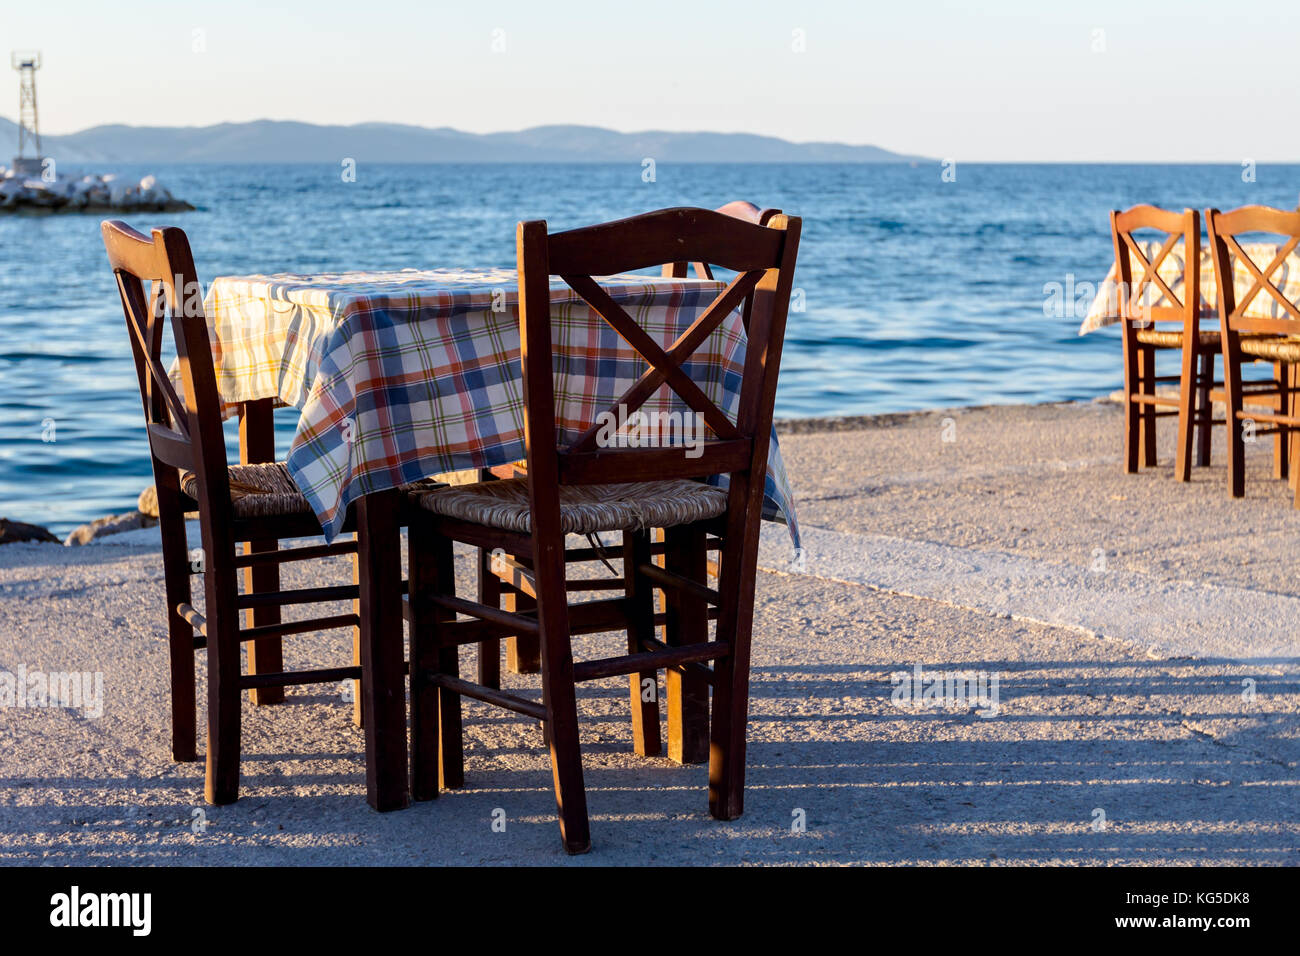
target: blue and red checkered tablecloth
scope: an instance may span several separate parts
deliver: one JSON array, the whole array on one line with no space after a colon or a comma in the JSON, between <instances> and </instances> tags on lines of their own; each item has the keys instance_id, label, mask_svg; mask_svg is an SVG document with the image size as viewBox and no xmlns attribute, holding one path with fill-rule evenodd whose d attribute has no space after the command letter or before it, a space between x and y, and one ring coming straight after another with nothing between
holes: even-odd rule
<instances>
[{"instance_id":1,"label":"blue and red checkered tablecloth","mask_svg":"<svg viewBox=\"0 0 1300 956\"><path fill-rule=\"evenodd\" d=\"M219 393L228 405L272 397L302 411L287 460L290 472L322 523L328 540L337 534L350 503L359 497L436 474L505 464L525 458L517 277L514 270L407 270L390 272L222 277L212 281L205 302ZM556 278L552 290L556 416L560 442L571 441L588 428L645 371L646 363L569 287ZM668 349L725 288L723 282L626 275L597 280L661 347ZM734 421L747 342L739 310L727 318L682 369ZM799 543L793 496L774 435L766 480L766 517L787 522L795 548ZM642 408L662 414L691 410L665 385Z\"/></svg>"}]
</instances>

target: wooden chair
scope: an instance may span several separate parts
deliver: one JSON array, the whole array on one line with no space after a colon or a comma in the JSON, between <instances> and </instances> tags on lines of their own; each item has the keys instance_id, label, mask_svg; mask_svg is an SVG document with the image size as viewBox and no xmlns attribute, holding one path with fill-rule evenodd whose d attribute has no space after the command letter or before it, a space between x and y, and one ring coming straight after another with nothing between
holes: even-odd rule
<instances>
[{"instance_id":1,"label":"wooden chair","mask_svg":"<svg viewBox=\"0 0 1300 956\"><path fill-rule=\"evenodd\" d=\"M1279 276L1292 252L1300 245L1300 212L1257 206L1247 206L1228 212L1208 208L1205 214L1217 280L1229 429L1229 489L1232 497L1244 497L1244 453L1243 422L1248 419L1271 423L1254 434L1275 434L1275 477L1297 476L1295 429L1300 427L1296 396L1296 367L1300 362L1300 307L1279 285ZM1245 233L1263 233L1283 239L1279 249L1268 264L1262 266L1250 257L1237 239ZM1250 360L1274 363L1275 381L1252 393L1242 378L1242 363ZM1242 263L1252 279L1249 289L1239 298L1234 282L1233 261ZM1244 411L1245 398L1266 394L1272 399L1272 411ZM1272 316L1249 315L1251 306L1263 291L1267 293L1274 311ZM1300 486L1296 487L1295 506L1300 508Z\"/></svg>"},{"instance_id":2,"label":"wooden chair","mask_svg":"<svg viewBox=\"0 0 1300 956\"><path fill-rule=\"evenodd\" d=\"M633 674L633 722L649 720L636 689L644 677L666 668L696 672L713 686L709 802L713 816L730 820L742 814L749 659L759 530L776 383L801 224L800 219L775 215L765 228L708 210L682 208L551 235L542 221L520 223L517 234L528 478L481 483L423 496L411 523L409 555L412 794L424 800L461 781L460 697L467 696L542 720L551 754L563 844L569 853L585 852L590 844L578 731L575 682ZM707 422L715 435L693 459L677 448L600 449L595 425L567 447L557 448L553 391L549 279L560 275L650 366L619 401L635 411L665 383ZM680 260L715 263L739 275L666 353L591 278ZM733 423L679 368L731 311L752 295L749 339L737 418ZM536 635L541 642L542 703L459 678L456 648L495 633ZM536 598L536 611L521 613L456 597L452 569L452 541L526 558L517 581ZM565 534L605 530L633 532L624 556L622 596L570 605L567 600ZM721 580L715 591L672 562L664 569L650 562L649 528L689 527L697 569L710 531L722 538ZM714 640L674 647L654 639L653 586L686 594L717 622ZM627 654L574 663L569 635L626 630ZM727 491L691 480L729 473Z\"/></svg>"},{"instance_id":3,"label":"wooden chair","mask_svg":"<svg viewBox=\"0 0 1300 956\"><path fill-rule=\"evenodd\" d=\"M669 758L684 765L708 760L708 688L698 674L674 668L666 673L666 694L668 711L667 746ZM712 535L705 539L703 568L692 564L699 551L693 530L680 527L651 531L651 559L662 567L667 551L702 583L707 583L706 575L719 576L718 562L707 556L720 550L720 540ZM512 564L494 563L486 550L479 554L479 602L499 605L504 598L508 610L532 610L533 598L516 586L520 556L512 556ZM707 621L700 616L692 598L671 589L662 589L664 611L656 613L656 624L668 644L681 645L707 639ZM657 698L634 710L633 747L640 756L655 756L661 754ZM537 673L541 666L537 638L518 634L507 639L507 668L514 673ZM625 534L623 544L606 544L595 535L590 547L568 548L565 559L570 565L621 560L631 537ZM500 688L500 651L498 638L479 644L478 682L494 688ZM782 210L761 209L748 201L732 201L716 211L746 222L764 226ZM693 269L696 278L714 280L711 265L704 262L664 263L661 274L668 278L686 278ZM578 577L567 581L570 593L614 589L622 584L617 576L606 578ZM528 472L521 462L493 469L484 469L479 479L523 477ZM741 315L747 330L752 297L746 297Z\"/></svg>"},{"instance_id":4,"label":"wooden chair","mask_svg":"<svg viewBox=\"0 0 1300 956\"><path fill-rule=\"evenodd\" d=\"M1122 320L1125 426L1125 469L1129 474L1156 463L1156 418L1175 415L1179 418L1174 471L1178 481L1189 481L1193 458L1193 430L1196 434L1196 465L1209 465L1212 424L1212 401L1214 358L1221 349L1218 332L1199 328L1203 310L1200 291L1200 220L1196 210L1186 209L1180 213L1141 204L1125 211L1112 210L1110 218L1119 289L1119 312ZM1157 272L1181 240L1183 245L1184 267L1181 295L1171 289ZM1180 349L1182 360L1180 375L1156 377L1156 352L1167 349ZM1156 231L1163 238L1159 249L1150 260L1134 233ZM1178 381L1179 391L1177 399L1156 394L1157 383ZM1133 263L1142 271L1135 281ZM1150 304L1163 296L1164 304Z\"/></svg>"},{"instance_id":5,"label":"wooden chair","mask_svg":"<svg viewBox=\"0 0 1300 956\"><path fill-rule=\"evenodd\" d=\"M297 633L358 626L355 612L282 623L278 610L284 606L366 598L357 584L283 591L278 588L278 564L357 553L355 539L278 551L279 540L320 535L321 526L282 462L229 466L202 295L186 234L178 228L154 229L150 239L119 221L104 221L101 233L122 301L145 412L160 518L169 640L172 707L172 753L177 761L195 760L195 650L206 648L208 656L208 728L205 798L210 804L227 804L237 800L240 774L241 693L304 684L361 680L361 709L366 729L368 795L373 806L384 811L406 805L405 784L396 795L375 778L375 748L392 744L376 738L382 722L372 710L379 695L404 694L404 687L376 688L367 665L284 672L279 664L279 638ZM194 607L190 579L192 563L186 536L185 513L199 511L203 555L195 570L203 573L203 612ZM170 324L179 362L184 397L177 393L161 361L164 324ZM240 645L247 645L258 673L241 674ZM373 649L361 647L362 662L373 658ZM240 628L239 613L248 612L249 626ZM239 593L239 573L245 573L246 592ZM239 542L250 543L242 554L235 550ZM349 517L345 530L355 529L355 517Z\"/></svg>"}]
</instances>

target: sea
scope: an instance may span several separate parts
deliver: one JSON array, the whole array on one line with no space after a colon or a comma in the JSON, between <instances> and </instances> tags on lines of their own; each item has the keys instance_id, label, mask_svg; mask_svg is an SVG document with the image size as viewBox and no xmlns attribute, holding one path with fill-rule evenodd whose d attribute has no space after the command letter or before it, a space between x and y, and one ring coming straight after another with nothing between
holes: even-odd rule
<instances>
[{"instance_id":1,"label":"sea","mask_svg":"<svg viewBox=\"0 0 1300 956\"><path fill-rule=\"evenodd\" d=\"M1265 204L1295 209L1300 194L1300 166L1235 165L747 164L398 165L398 164L98 165L64 172L151 173L198 211L124 216L139 230L174 223L189 233L201 279L235 274L417 268L513 266L516 221L541 217L557 230L679 205L714 207L738 198L803 216L803 234L777 399L778 418L847 416L976 405L1084 400L1109 393L1121 384L1120 344L1114 327L1080 338L1076 330L1112 258L1107 211L1143 202L1174 208ZM122 312L100 240L99 215L0 216L0 516L45 525L60 534L96 517L129 510L151 477L141 410ZM293 409L277 413L277 442L283 455L294 432Z\"/></svg>"}]
</instances>

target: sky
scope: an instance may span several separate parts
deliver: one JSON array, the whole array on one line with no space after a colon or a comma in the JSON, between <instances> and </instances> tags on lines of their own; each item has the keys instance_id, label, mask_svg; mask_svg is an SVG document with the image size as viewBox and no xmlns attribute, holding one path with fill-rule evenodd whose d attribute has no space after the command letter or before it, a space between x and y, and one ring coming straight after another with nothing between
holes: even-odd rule
<instances>
[{"instance_id":1,"label":"sky","mask_svg":"<svg viewBox=\"0 0 1300 956\"><path fill-rule=\"evenodd\" d=\"M342 124L381 121L489 132L556 123L590 124L619 130L744 131L801 141L830 140L969 162L1088 162L1300 161L1297 54L1300 49L1300 3L1295 0L1064 3L1059 0L966 2L789 0L610 2L404 2L400 0L318 0L293 3L63 0L56 3L8 4L2 19L9 48L42 50L38 87L42 133L59 135L99 124L200 125L268 118ZM9 72L8 89L0 83L0 115L17 118L17 75Z\"/></svg>"}]
</instances>

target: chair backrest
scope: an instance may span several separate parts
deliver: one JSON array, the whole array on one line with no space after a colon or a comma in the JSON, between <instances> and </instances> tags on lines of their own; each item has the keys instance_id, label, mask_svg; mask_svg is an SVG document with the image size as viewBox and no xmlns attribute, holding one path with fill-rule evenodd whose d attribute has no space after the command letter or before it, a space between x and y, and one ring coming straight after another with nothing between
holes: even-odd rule
<instances>
[{"instance_id":1,"label":"chair backrest","mask_svg":"<svg viewBox=\"0 0 1300 956\"><path fill-rule=\"evenodd\" d=\"M119 289L143 403L156 481L164 468L194 472L202 489L201 514L222 526L228 525L231 507L225 441L202 294L186 233L175 227L153 230L150 239L120 221L103 221L101 228L105 249ZM162 362L163 324L170 325L178 359L183 395L178 395Z\"/></svg>"},{"instance_id":2,"label":"chair backrest","mask_svg":"<svg viewBox=\"0 0 1300 956\"><path fill-rule=\"evenodd\" d=\"M1118 286L1118 312L1126 327L1165 321L1178 321L1194 332L1202 309L1200 286L1201 231L1199 214L1190 208L1177 212L1139 204L1125 211L1112 211L1110 216ZM1184 264L1181 293L1172 288L1158 272L1181 241ZM1143 248L1143 240L1135 234L1141 232L1157 232L1160 244L1153 255Z\"/></svg>"},{"instance_id":3,"label":"chair backrest","mask_svg":"<svg viewBox=\"0 0 1300 956\"><path fill-rule=\"evenodd\" d=\"M761 209L748 201L739 200L724 204L717 212L759 225L766 225L775 216L781 214L781 210L773 208ZM697 278L708 280L715 279L709 263L700 261L692 263L679 261L664 264L662 271L663 276L673 278L685 278L692 267Z\"/></svg>"},{"instance_id":4,"label":"chair backrest","mask_svg":"<svg viewBox=\"0 0 1300 956\"><path fill-rule=\"evenodd\" d=\"M599 484L732 474L730 505L753 504L740 500L754 487L761 503L776 386L801 225L801 219L777 214L764 227L710 210L677 207L600 225L549 234L545 221L520 222L517 234L525 403L525 428L535 537L558 525L558 485L563 484ZM564 448L559 448L555 424L549 278L560 276L649 366L607 412L618 417L635 412L665 384L694 412L699 414L714 436L686 455L681 447L599 449L597 423ZM713 302L666 351L592 278L683 260L714 263L738 274ZM713 403L680 367L746 298L752 298L750 327L735 422ZM756 480L735 480L757 472Z\"/></svg>"},{"instance_id":5,"label":"chair backrest","mask_svg":"<svg viewBox=\"0 0 1300 956\"><path fill-rule=\"evenodd\" d=\"M1288 258L1300 243L1300 212L1253 205L1223 213L1216 209L1208 209L1205 214L1215 265L1220 313L1227 328L1235 332L1270 332L1282 334L1300 334L1300 311L1292 291L1296 285L1279 280L1279 273L1284 273ZM1242 246L1237 237L1247 233L1264 234L1281 239L1279 246L1268 265L1260 266ZM1234 260L1244 266L1252 283L1244 294L1238 296L1234 278ZM1246 314L1262 293L1267 293L1274 311L1282 315L1266 316L1257 305L1252 314Z\"/></svg>"}]
</instances>

